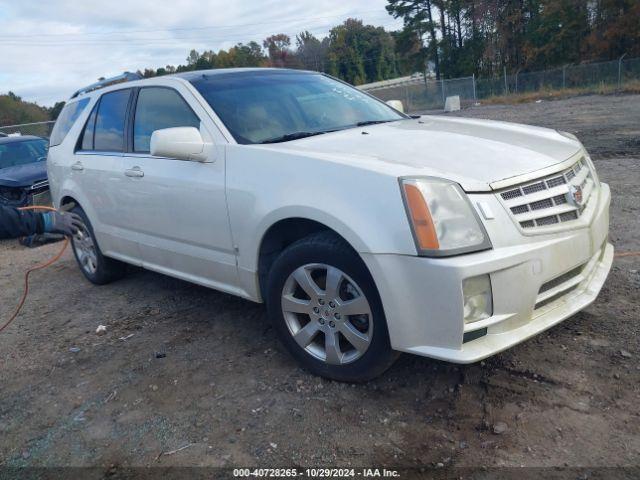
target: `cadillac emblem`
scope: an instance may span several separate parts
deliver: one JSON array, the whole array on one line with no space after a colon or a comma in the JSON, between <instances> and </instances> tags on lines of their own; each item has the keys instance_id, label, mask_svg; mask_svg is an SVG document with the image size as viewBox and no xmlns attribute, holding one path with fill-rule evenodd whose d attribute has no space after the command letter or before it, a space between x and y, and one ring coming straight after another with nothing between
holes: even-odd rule
<instances>
[{"instance_id":1,"label":"cadillac emblem","mask_svg":"<svg viewBox=\"0 0 640 480\"><path fill-rule=\"evenodd\" d=\"M569 190L569 195L571 202L577 207L582 207L584 199L583 198L583 190L581 186L572 185Z\"/></svg>"}]
</instances>

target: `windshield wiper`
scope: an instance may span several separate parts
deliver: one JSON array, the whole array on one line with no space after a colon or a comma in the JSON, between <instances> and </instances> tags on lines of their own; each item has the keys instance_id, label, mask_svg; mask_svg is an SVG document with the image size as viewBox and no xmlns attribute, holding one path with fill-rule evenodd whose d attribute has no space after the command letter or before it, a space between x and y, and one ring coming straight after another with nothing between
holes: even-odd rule
<instances>
[{"instance_id":1,"label":"windshield wiper","mask_svg":"<svg viewBox=\"0 0 640 480\"><path fill-rule=\"evenodd\" d=\"M357 123L356 126L359 127L371 125L384 123L388 123L393 121L395 120L370 120L366 121L362 121Z\"/></svg>"},{"instance_id":2,"label":"windshield wiper","mask_svg":"<svg viewBox=\"0 0 640 480\"><path fill-rule=\"evenodd\" d=\"M259 142L261 144L279 143L284 142L305 138L323 134L328 132L326 131L320 131L310 132L300 131L286 134Z\"/></svg>"}]
</instances>

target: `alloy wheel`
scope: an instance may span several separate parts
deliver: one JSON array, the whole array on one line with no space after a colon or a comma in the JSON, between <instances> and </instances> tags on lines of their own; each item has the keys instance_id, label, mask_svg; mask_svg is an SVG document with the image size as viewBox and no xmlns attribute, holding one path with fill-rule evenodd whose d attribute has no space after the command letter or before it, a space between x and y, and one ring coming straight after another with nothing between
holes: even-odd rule
<instances>
[{"instance_id":1,"label":"alloy wheel","mask_svg":"<svg viewBox=\"0 0 640 480\"><path fill-rule=\"evenodd\" d=\"M371 343L373 331L373 322L370 305L362 290L356 282L340 269L326 264L308 264L298 268L290 274L283 288L281 299L282 310L286 325L297 344L314 357L331 365L340 365L352 362L360 358L368 349Z\"/></svg>"},{"instance_id":2,"label":"alloy wheel","mask_svg":"<svg viewBox=\"0 0 640 480\"><path fill-rule=\"evenodd\" d=\"M98 262L96 248L91 235L88 231L86 226L83 226L73 238L73 245L77 256L78 262L83 270L92 275L96 273L98 266Z\"/></svg>"}]
</instances>

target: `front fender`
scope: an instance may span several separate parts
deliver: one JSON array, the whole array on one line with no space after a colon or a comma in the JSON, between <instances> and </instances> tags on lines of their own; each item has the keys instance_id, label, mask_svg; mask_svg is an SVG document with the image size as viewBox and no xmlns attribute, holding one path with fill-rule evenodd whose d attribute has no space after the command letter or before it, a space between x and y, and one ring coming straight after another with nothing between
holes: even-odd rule
<instances>
[{"instance_id":1,"label":"front fender","mask_svg":"<svg viewBox=\"0 0 640 480\"><path fill-rule=\"evenodd\" d=\"M227 150L227 201L233 240L238 252L238 264L241 281L246 288L255 290L261 242L270 227L281 220L299 218L315 221L337 232L359 253L416 255L415 246L402 199L397 177L368 169L364 166L354 165L272 149L235 146Z\"/></svg>"},{"instance_id":2,"label":"front fender","mask_svg":"<svg viewBox=\"0 0 640 480\"><path fill-rule=\"evenodd\" d=\"M296 218L314 221L323 225L333 230L345 239L356 251L361 252L368 251L369 249L365 236L364 238L351 228L339 218L327 212L315 207L309 206L284 206L273 211L266 215L261 221L256 230L256 237L257 241L253 251L253 256L257 260L262 242L267 232L272 226L281 221Z\"/></svg>"}]
</instances>

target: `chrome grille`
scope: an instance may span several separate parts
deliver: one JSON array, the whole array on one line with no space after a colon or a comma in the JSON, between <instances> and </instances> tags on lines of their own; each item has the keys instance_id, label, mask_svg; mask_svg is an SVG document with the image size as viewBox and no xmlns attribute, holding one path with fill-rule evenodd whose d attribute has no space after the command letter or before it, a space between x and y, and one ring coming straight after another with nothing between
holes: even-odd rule
<instances>
[{"instance_id":1,"label":"chrome grille","mask_svg":"<svg viewBox=\"0 0 640 480\"><path fill-rule=\"evenodd\" d=\"M521 227L528 231L532 231L539 227L551 226L579 219L588 205L596 185L591 171L585 158L582 157L570 167L560 172L519 185L515 187L510 187L499 192L499 198ZM578 202L572 193L574 187L582 192L582 202Z\"/></svg>"},{"instance_id":2,"label":"chrome grille","mask_svg":"<svg viewBox=\"0 0 640 480\"><path fill-rule=\"evenodd\" d=\"M31 191L36 190L47 188L49 187L49 183L48 180L43 180L45 181L40 181L35 183L31 185L30 189Z\"/></svg>"},{"instance_id":3,"label":"chrome grille","mask_svg":"<svg viewBox=\"0 0 640 480\"><path fill-rule=\"evenodd\" d=\"M539 210L549 208L550 208L555 205L554 204L552 199L543 199L545 200L535 201L537 202L533 202L528 206L533 210Z\"/></svg>"},{"instance_id":4,"label":"chrome grille","mask_svg":"<svg viewBox=\"0 0 640 480\"><path fill-rule=\"evenodd\" d=\"M572 220L576 220L578 219L578 215L577 211L570 211L572 212L567 212L559 215L561 223L562 222L564 222Z\"/></svg>"}]
</instances>

